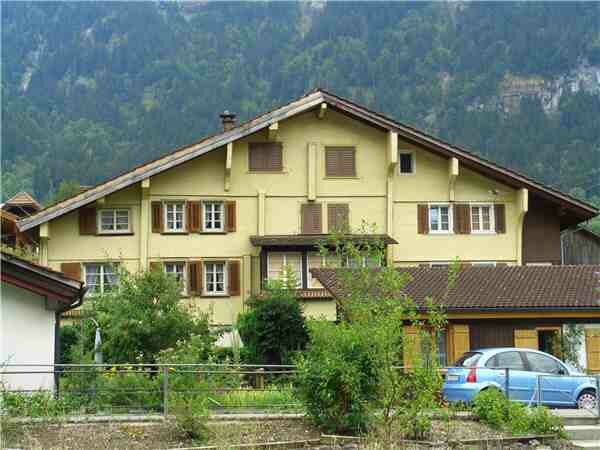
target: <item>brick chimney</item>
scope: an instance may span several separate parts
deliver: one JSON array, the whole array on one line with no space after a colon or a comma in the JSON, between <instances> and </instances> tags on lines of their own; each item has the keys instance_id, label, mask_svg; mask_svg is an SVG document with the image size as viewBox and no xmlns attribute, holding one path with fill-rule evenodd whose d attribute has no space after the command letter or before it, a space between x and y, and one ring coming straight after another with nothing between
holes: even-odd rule
<instances>
[{"instance_id":1,"label":"brick chimney","mask_svg":"<svg viewBox=\"0 0 600 450\"><path fill-rule=\"evenodd\" d=\"M222 123L224 132L228 131L233 128L235 124L236 114L232 113L231 113L227 110L225 110L220 116Z\"/></svg>"}]
</instances>

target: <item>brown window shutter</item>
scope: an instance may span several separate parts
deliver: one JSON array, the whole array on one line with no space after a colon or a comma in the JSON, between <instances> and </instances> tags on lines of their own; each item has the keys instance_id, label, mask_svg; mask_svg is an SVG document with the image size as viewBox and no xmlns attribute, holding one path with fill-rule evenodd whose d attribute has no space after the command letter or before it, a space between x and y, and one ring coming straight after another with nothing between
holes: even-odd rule
<instances>
[{"instance_id":1,"label":"brown window shutter","mask_svg":"<svg viewBox=\"0 0 600 450\"><path fill-rule=\"evenodd\" d=\"M282 144L273 142L263 142L261 143L249 143L248 153L249 151L249 171L280 171L283 169L282 162Z\"/></svg>"},{"instance_id":2,"label":"brown window shutter","mask_svg":"<svg viewBox=\"0 0 600 450\"><path fill-rule=\"evenodd\" d=\"M228 262L228 273L229 295L232 296L239 296L241 291L240 286L240 261L233 260Z\"/></svg>"},{"instance_id":3,"label":"brown window shutter","mask_svg":"<svg viewBox=\"0 0 600 450\"><path fill-rule=\"evenodd\" d=\"M328 220L328 232L341 231L348 231L349 223L349 204L327 204Z\"/></svg>"},{"instance_id":4,"label":"brown window shutter","mask_svg":"<svg viewBox=\"0 0 600 450\"><path fill-rule=\"evenodd\" d=\"M61 263L61 272L63 272L67 277L81 281L81 267L80 263Z\"/></svg>"},{"instance_id":5,"label":"brown window shutter","mask_svg":"<svg viewBox=\"0 0 600 450\"><path fill-rule=\"evenodd\" d=\"M155 272L159 272L163 270L163 265L161 262L157 261L152 261L149 263L149 267L150 271Z\"/></svg>"},{"instance_id":6,"label":"brown window shutter","mask_svg":"<svg viewBox=\"0 0 600 450\"><path fill-rule=\"evenodd\" d=\"M200 212L201 208L200 206L200 202L195 201L191 201L186 203L187 226L189 227L187 228L189 232L201 232L201 217Z\"/></svg>"},{"instance_id":7,"label":"brown window shutter","mask_svg":"<svg viewBox=\"0 0 600 450\"><path fill-rule=\"evenodd\" d=\"M80 235L95 235L97 232L97 220L96 209L91 207L85 207L80 209L79 210L79 231Z\"/></svg>"},{"instance_id":8,"label":"brown window shutter","mask_svg":"<svg viewBox=\"0 0 600 450\"><path fill-rule=\"evenodd\" d=\"M494 204L495 229L496 233L502 234L506 232L506 225L505 204Z\"/></svg>"},{"instance_id":9,"label":"brown window shutter","mask_svg":"<svg viewBox=\"0 0 600 450\"><path fill-rule=\"evenodd\" d=\"M356 175L355 158L355 149L351 147L330 147L326 149L325 159L326 171L326 175L334 177L351 177Z\"/></svg>"},{"instance_id":10,"label":"brown window shutter","mask_svg":"<svg viewBox=\"0 0 600 450\"><path fill-rule=\"evenodd\" d=\"M228 232L236 232L236 201L228 201L224 203L225 213L225 230Z\"/></svg>"},{"instance_id":11,"label":"brown window shutter","mask_svg":"<svg viewBox=\"0 0 600 450\"><path fill-rule=\"evenodd\" d=\"M321 204L310 203L308 204L303 204L301 210L301 224L302 222L301 230L302 234L322 234L322 211Z\"/></svg>"},{"instance_id":12,"label":"brown window shutter","mask_svg":"<svg viewBox=\"0 0 600 450\"><path fill-rule=\"evenodd\" d=\"M190 295L194 294L201 295L202 291L202 261L190 261L188 264L188 291Z\"/></svg>"},{"instance_id":13,"label":"brown window shutter","mask_svg":"<svg viewBox=\"0 0 600 450\"><path fill-rule=\"evenodd\" d=\"M158 201L154 201L151 203L152 217L152 233L161 233L163 230L163 203Z\"/></svg>"},{"instance_id":14,"label":"brown window shutter","mask_svg":"<svg viewBox=\"0 0 600 450\"><path fill-rule=\"evenodd\" d=\"M418 234L427 234L429 231L429 210L428 205L424 204L418 204Z\"/></svg>"},{"instance_id":15,"label":"brown window shutter","mask_svg":"<svg viewBox=\"0 0 600 450\"><path fill-rule=\"evenodd\" d=\"M337 177L351 177L356 176L355 153L355 149L352 147L329 147L325 149L325 160L326 176Z\"/></svg>"},{"instance_id":16,"label":"brown window shutter","mask_svg":"<svg viewBox=\"0 0 600 450\"><path fill-rule=\"evenodd\" d=\"M454 204L454 232L458 234L471 234L471 227L470 206L465 204Z\"/></svg>"}]
</instances>

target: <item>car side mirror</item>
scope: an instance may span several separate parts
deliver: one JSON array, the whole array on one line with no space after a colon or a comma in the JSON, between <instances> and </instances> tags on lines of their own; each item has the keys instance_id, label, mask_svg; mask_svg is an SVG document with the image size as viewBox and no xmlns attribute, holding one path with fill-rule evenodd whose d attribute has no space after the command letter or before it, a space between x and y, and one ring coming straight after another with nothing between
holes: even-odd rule
<instances>
[{"instance_id":1,"label":"car side mirror","mask_svg":"<svg viewBox=\"0 0 600 450\"><path fill-rule=\"evenodd\" d=\"M559 368L558 373L560 375L566 375L568 374L567 371L563 368Z\"/></svg>"}]
</instances>

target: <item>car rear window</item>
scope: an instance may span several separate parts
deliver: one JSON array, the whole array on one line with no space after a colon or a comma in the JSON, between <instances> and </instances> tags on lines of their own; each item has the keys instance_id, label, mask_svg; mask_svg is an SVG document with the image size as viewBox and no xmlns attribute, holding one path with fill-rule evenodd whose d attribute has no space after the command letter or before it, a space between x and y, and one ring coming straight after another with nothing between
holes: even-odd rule
<instances>
[{"instance_id":1,"label":"car rear window","mask_svg":"<svg viewBox=\"0 0 600 450\"><path fill-rule=\"evenodd\" d=\"M466 352L454 363L454 367L474 367L482 355L482 353L476 352Z\"/></svg>"}]
</instances>

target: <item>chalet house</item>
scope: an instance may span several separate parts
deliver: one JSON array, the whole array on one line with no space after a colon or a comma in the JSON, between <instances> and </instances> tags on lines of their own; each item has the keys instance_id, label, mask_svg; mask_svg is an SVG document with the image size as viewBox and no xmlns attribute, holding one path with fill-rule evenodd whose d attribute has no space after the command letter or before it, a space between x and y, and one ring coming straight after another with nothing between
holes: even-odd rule
<instances>
[{"instance_id":1,"label":"chalet house","mask_svg":"<svg viewBox=\"0 0 600 450\"><path fill-rule=\"evenodd\" d=\"M356 230L363 221L376 225L373 234L386 240L388 263L399 267L442 266L457 258L473 266L559 265L561 261L560 232L592 218L599 212L595 207L415 129L324 90L317 90L242 124L236 124L234 114L222 113L223 131L151 161L18 221L20 231L38 230L41 263L85 281L92 292L101 292L115 284L114 262L131 270L159 268L183 280L183 294L191 310L210 311L214 324L233 324L249 296L259 291L263 280L282 277L282 267L292 267L298 281L298 296L308 316L336 319L336 304L310 270L323 266L315 245L328 232L347 225Z\"/></svg>"}]
</instances>

